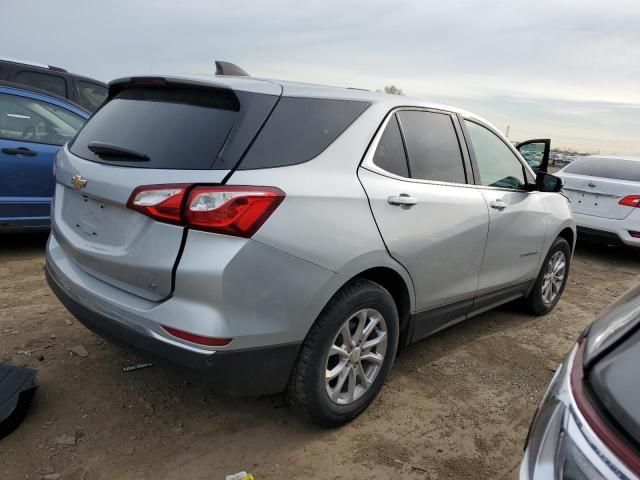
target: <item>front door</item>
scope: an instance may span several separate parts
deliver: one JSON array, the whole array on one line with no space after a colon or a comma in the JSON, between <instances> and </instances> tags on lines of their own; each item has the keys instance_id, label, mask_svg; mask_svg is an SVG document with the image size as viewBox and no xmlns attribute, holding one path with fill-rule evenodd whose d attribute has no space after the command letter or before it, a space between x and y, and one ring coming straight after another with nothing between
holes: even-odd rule
<instances>
[{"instance_id":1,"label":"front door","mask_svg":"<svg viewBox=\"0 0 640 480\"><path fill-rule=\"evenodd\" d=\"M81 117L63 108L35 98L7 93L0 93L0 225L9 226L45 226L49 224L51 198L54 190L54 180L52 171L53 159L59 147L73 136L84 121Z\"/></svg>"},{"instance_id":2,"label":"front door","mask_svg":"<svg viewBox=\"0 0 640 480\"><path fill-rule=\"evenodd\" d=\"M457 120L447 113L416 110L404 110L391 115L381 136L377 139L359 171L359 177L369 197L373 213L389 253L408 270L413 281L416 294L416 319L414 339L420 338L454 320L463 318L471 308L477 285L488 229L488 210L480 190L467 184L465 166L455 124Z\"/></svg>"},{"instance_id":3,"label":"front door","mask_svg":"<svg viewBox=\"0 0 640 480\"><path fill-rule=\"evenodd\" d=\"M489 209L489 232L486 249L480 272L478 288L478 297L474 309L479 308L483 297L489 302L504 300L501 295L516 297L526 291L529 281L536 277L546 233L546 213L540 194L534 191L528 191L527 186L530 181L527 170L510 147L501 138L488 128L474 121L464 120L474 155L477 177L477 183Z\"/></svg>"}]
</instances>

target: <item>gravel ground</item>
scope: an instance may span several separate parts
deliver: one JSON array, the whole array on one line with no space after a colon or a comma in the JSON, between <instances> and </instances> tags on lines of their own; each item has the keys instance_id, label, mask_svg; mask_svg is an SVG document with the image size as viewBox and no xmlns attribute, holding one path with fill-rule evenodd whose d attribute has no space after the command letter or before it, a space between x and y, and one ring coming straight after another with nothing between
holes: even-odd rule
<instances>
[{"instance_id":1,"label":"gravel ground","mask_svg":"<svg viewBox=\"0 0 640 480\"><path fill-rule=\"evenodd\" d=\"M184 381L179 375L155 367L123 374L122 368L141 361L94 336L71 317L49 290L43 277L45 236L0 236L0 358L39 369L41 386L26 422L14 433L0 442L0 479L44 478L80 479L220 479L244 469L253 473L257 480L298 478L331 479L516 478L528 425L552 373L581 330L591 321L592 317L640 279L640 255L633 250L580 244L575 257L568 286L556 310L544 318L529 317L512 304L455 326L411 347L399 357L385 388L369 409L353 423L335 431L313 427L293 415L281 395L256 398L229 398ZM31 357L19 352L32 351Z\"/></svg>"}]
</instances>

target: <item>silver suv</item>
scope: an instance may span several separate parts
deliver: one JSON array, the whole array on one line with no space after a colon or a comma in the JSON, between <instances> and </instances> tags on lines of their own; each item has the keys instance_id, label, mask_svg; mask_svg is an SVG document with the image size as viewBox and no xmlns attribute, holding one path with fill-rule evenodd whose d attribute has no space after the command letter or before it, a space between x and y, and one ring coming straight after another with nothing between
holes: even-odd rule
<instances>
[{"instance_id":1,"label":"silver suv","mask_svg":"<svg viewBox=\"0 0 640 480\"><path fill-rule=\"evenodd\" d=\"M547 314L559 300L566 282L575 239L575 225L566 199L559 192L561 181L543 172L536 175L509 141L479 117L460 110L420 100L365 91L238 77L133 77L111 82L107 101L57 157L51 234L47 249L47 279L60 300L85 325L102 337L198 372L199 377L230 393L261 394L288 390L290 400L316 422L332 426L351 420L363 411L379 392L400 348L455 323L520 297L533 314Z\"/></svg>"}]
</instances>

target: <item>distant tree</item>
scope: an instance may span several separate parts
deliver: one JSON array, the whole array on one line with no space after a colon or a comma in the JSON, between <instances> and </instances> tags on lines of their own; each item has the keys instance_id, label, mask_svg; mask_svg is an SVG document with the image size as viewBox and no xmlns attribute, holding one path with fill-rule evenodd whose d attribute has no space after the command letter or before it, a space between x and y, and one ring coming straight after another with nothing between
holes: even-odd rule
<instances>
[{"instance_id":1,"label":"distant tree","mask_svg":"<svg viewBox=\"0 0 640 480\"><path fill-rule=\"evenodd\" d=\"M388 85L384 87L383 91L386 93L390 94L403 96L404 94L405 93L401 89L396 86L392 84L393 85Z\"/></svg>"}]
</instances>

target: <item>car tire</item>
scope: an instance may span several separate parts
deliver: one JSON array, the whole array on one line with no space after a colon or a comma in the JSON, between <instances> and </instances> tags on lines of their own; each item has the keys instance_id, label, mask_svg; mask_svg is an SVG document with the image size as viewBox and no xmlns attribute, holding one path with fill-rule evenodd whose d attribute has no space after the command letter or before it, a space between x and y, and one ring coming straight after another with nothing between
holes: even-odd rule
<instances>
[{"instance_id":1,"label":"car tire","mask_svg":"<svg viewBox=\"0 0 640 480\"><path fill-rule=\"evenodd\" d=\"M334 427L351 421L367 408L380 391L394 362L398 344L399 330L399 320L397 308L391 294L379 284L363 279L356 279L343 287L327 304L310 330L302 346L296 366L292 373L288 388L288 396L290 403L314 423L328 427Z\"/></svg>"},{"instance_id":2,"label":"car tire","mask_svg":"<svg viewBox=\"0 0 640 480\"><path fill-rule=\"evenodd\" d=\"M531 291L524 302L527 309L532 314L541 316L551 312L561 297L567 282L570 268L571 258L571 248L566 240L559 236L554 242L546 256L536 281ZM562 278L560 282L556 281L558 277L554 271L558 266L560 261L564 263Z\"/></svg>"}]
</instances>

